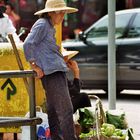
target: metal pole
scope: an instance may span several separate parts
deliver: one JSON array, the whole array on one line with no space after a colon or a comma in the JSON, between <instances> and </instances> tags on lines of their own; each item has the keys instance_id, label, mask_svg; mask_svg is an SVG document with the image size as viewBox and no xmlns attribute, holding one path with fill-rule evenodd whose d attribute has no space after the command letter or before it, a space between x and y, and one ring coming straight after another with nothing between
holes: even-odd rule
<instances>
[{"instance_id":1,"label":"metal pole","mask_svg":"<svg viewBox=\"0 0 140 140\"><path fill-rule=\"evenodd\" d=\"M108 93L109 105L109 109L116 109L116 54L115 37L115 13L116 9L115 8L116 0L108 0L108 28L109 26L108 31Z\"/></svg>"},{"instance_id":2,"label":"metal pole","mask_svg":"<svg viewBox=\"0 0 140 140\"><path fill-rule=\"evenodd\" d=\"M30 77L29 80L30 85L29 83L30 87L30 93L29 97L30 103L30 118L36 117L36 111L35 96L35 81L34 77ZM31 140L37 140L36 129L36 125L32 125L34 126L30 126L30 136Z\"/></svg>"}]
</instances>

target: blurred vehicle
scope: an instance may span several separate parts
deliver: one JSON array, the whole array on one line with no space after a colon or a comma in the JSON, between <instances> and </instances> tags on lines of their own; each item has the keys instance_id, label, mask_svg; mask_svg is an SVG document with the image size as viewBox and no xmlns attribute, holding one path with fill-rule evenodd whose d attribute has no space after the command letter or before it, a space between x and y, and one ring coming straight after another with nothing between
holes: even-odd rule
<instances>
[{"instance_id":1,"label":"blurred vehicle","mask_svg":"<svg viewBox=\"0 0 140 140\"><path fill-rule=\"evenodd\" d=\"M107 72L107 57L108 35L108 15L106 15L96 22L86 30L83 32L79 34L79 38L78 40L76 39L63 41L62 46L68 50L75 50L79 51L79 54L74 57L74 58L78 63L80 70L80 75L81 79L83 82L83 88L87 88L102 89L106 91L108 90L107 81L108 77ZM116 13L116 31L115 35L116 39L116 60L117 82L117 93L118 93L124 89L140 89L140 8L136 8L138 9L133 9L118 11Z\"/></svg>"}]
</instances>

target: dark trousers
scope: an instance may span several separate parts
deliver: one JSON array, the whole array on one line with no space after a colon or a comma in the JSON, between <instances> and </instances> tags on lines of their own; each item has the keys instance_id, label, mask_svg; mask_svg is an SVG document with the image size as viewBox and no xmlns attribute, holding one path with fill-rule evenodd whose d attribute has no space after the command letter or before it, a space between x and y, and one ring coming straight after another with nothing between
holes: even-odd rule
<instances>
[{"instance_id":1,"label":"dark trousers","mask_svg":"<svg viewBox=\"0 0 140 140\"><path fill-rule=\"evenodd\" d=\"M55 73L45 76L41 79L43 87L44 87L46 93L47 103L47 109L48 117L52 140L76 140L75 136L73 118L73 109L71 101L69 94L69 90L68 90L66 74L63 72L55 72Z\"/></svg>"}]
</instances>

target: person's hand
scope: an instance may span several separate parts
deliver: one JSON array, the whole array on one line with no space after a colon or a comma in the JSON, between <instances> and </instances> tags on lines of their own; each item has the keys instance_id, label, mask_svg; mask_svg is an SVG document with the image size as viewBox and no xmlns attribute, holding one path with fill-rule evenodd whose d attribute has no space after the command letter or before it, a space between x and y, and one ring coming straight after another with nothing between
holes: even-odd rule
<instances>
[{"instance_id":1,"label":"person's hand","mask_svg":"<svg viewBox=\"0 0 140 140\"><path fill-rule=\"evenodd\" d=\"M44 75L44 73L42 69L33 62L30 62L32 68L37 74L37 78L42 78Z\"/></svg>"},{"instance_id":2,"label":"person's hand","mask_svg":"<svg viewBox=\"0 0 140 140\"><path fill-rule=\"evenodd\" d=\"M67 60L67 64L68 68L70 68L72 71L79 70L77 62L73 60L69 60L68 62Z\"/></svg>"},{"instance_id":3,"label":"person's hand","mask_svg":"<svg viewBox=\"0 0 140 140\"><path fill-rule=\"evenodd\" d=\"M32 69L37 73L37 78L42 78L44 75L44 73L40 67L36 66L37 67Z\"/></svg>"},{"instance_id":4,"label":"person's hand","mask_svg":"<svg viewBox=\"0 0 140 140\"><path fill-rule=\"evenodd\" d=\"M79 68L77 62L73 60L69 60L67 63L68 69L69 67L70 71L71 69L74 75L74 78L78 78L79 80Z\"/></svg>"}]
</instances>

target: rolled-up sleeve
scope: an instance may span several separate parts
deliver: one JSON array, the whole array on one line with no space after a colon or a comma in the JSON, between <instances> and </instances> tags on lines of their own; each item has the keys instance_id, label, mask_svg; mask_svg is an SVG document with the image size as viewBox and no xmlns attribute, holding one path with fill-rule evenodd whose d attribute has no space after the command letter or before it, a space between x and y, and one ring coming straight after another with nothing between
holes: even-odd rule
<instances>
[{"instance_id":1,"label":"rolled-up sleeve","mask_svg":"<svg viewBox=\"0 0 140 140\"><path fill-rule=\"evenodd\" d=\"M25 56L27 61L35 61L36 59L36 53L35 49L38 47L39 47L40 42L42 41L45 36L46 36L48 27L47 28L47 23L45 19L43 20L44 19L39 19L33 26L30 32L24 42L23 48L24 50Z\"/></svg>"}]
</instances>

